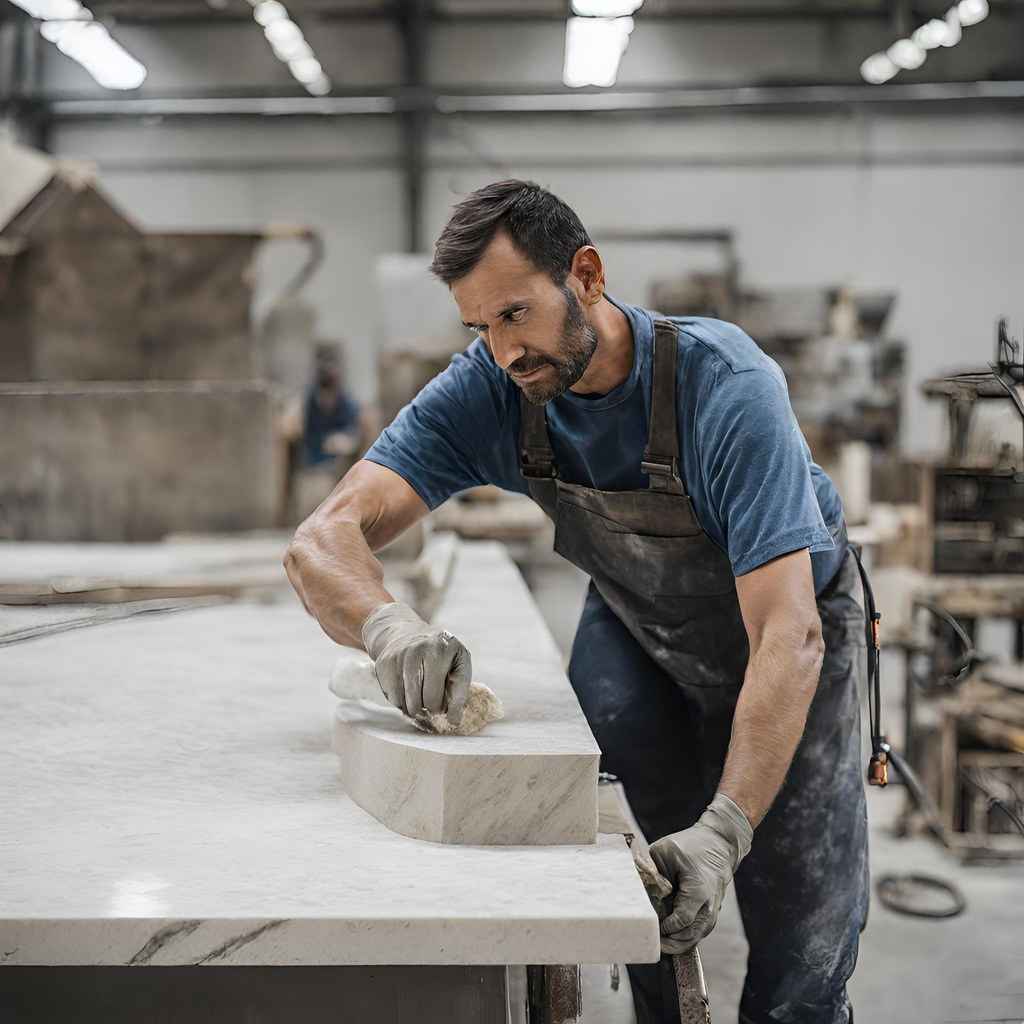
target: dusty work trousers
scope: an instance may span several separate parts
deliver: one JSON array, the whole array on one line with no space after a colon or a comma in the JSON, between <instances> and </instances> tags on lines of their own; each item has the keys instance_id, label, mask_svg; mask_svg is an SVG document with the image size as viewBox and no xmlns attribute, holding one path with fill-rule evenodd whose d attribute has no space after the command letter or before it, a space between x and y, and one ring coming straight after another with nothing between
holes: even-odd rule
<instances>
[{"instance_id":1,"label":"dusty work trousers","mask_svg":"<svg viewBox=\"0 0 1024 1024\"><path fill-rule=\"evenodd\" d=\"M792 1024L844 1024L848 1019L845 985L856 964L859 935L866 917L869 892L865 795L862 780L857 678L864 645L863 617L852 596L857 571L850 551L818 602L826 648L822 671L804 735L785 782L769 812L755 832L752 848L733 879L750 951L740 1011L740 1023L785 1022ZM641 828L650 842L693 825L711 799L715 788L699 780L720 775L722 754L701 751L693 719L695 706L681 687L652 661L591 585L574 644L568 676L602 751L602 769L619 777ZM657 964L629 966L638 1024L661 1024L661 974ZM716 761L709 773L708 755Z\"/></svg>"}]
</instances>

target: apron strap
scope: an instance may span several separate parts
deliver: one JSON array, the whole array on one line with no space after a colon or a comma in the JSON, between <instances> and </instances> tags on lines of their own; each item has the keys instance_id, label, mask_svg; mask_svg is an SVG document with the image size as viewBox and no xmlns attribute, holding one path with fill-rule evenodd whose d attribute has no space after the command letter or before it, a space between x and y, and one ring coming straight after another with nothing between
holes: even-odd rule
<instances>
[{"instance_id":1,"label":"apron strap","mask_svg":"<svg viewBox=\"0 0 1024 1024\"><path fill-rule=\"evenodd\" d=\"M557 473L546 420L546 408L532 404L521 393L520 400L521 422L519 444L519 473L526 481L532 497L553 521L556 517L557 495Z\"/></svg>"},{"instance_id":2,"label":"apron strap","mask_svg":"<svg viewBox=\"0 0 1024 1024\"><path fill-rule=\"evenodd\" d=\"M685 494L679 467L680 453L677 420L677 327L665 320L656 320L654 324L655 331L652 386L652 399L648 441L641 463L642 472L648 476L650 490L679 494Z\"/></svg>"},{"instance_id":3,"label":"apron strap","mask_svg":"<svg viewBox=\"0 0 1024 1024\"><path fill-rule=\"evenodd\" d=\"M547 428L546 415L546 407L534 405L521 392L520 399L521 422L519 450L519 467L520 475L527 479L550 479L556 476L554 455Z\"/></svg>"}]
</instances>

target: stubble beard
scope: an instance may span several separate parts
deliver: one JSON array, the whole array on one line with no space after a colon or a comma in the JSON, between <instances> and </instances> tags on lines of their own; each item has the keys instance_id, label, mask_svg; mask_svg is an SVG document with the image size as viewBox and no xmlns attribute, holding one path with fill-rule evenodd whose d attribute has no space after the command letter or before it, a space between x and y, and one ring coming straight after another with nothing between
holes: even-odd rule
<instances>
[{"instance_id":1,"label":"stubble beard","mask_svg":"<svg viewBox=\"0 0 1024 1024\"><path fill-rule=\"evenodd\" d=\"M566 303L566 309L561 332L559 355L555 358L549 358L540 363L528 360L519 360L508 368L510 372L524 373L546 364L553 367L554 373L548 381L519 385L524 396L531 404L542 406L558 397L578 381L586 370L597 347L598 339L596 330L587 318L583 307L576 295L568 286L563 286Z\"/></svg>"}]
</instances>

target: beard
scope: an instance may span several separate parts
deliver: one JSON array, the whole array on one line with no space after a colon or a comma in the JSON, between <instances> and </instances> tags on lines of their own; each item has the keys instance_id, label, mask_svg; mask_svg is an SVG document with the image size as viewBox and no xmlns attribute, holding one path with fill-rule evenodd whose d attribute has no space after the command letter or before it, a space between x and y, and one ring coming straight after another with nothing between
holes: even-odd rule
<instances>
[{"instance_id":1,"label":"beard","mask_svg":"<svg viewBox=\"0 0 1024 1024\"><path fill-rule=\"evenodd\" d=\"M507 371L522 374L527 373L547 364L554 368L554 373L549 380L519 386L527 400L533 405L545 405L562 394L582 377L596 349L598 341L597 332L587 318L583 307L576 295L568 286L563 286L566 303L566 310L562 325L558 354L538 359L524 356L509 367Z\"/></svg>"}]
</instances>

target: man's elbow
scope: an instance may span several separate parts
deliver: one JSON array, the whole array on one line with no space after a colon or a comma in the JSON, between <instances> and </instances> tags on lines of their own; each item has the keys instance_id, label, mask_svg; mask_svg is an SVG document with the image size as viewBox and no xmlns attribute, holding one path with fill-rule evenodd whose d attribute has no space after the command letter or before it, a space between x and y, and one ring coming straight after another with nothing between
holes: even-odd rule
<instances>
[{"instance_id":1,"label":"man's elbow","mask_svg":"<svg viewBox=\"0 0 1024 1024\"><path fill-rule=\"evenodd\" d=\"M816 686L825 653L825 644L820 619L816 612L808 618L803 631L803 643L801 649L802 655L814 684Z\"/></svg>"},{"instance_id":2,"label":"man's elbow","mask_svg":"<svg viewBox=\"0 0 1024 1024\"><path fill-rule=\"evenodd\" d=\"M313 541L314 530L310 521L312 516L299 525L294 534L284 555L283 563L290 576L293 570L297 572L305 560L308 551Z\"/></svg>"},{"instance_id":3,"label":"man's elbow","mask_svg":"<svg viewBox=\"0 0 1024 1024\"><path fill-rule=\"evenodd\" d=\"M319 508L299 525L294 534L284 555L283 562L286 572L293 586L307 604L305 594L307 578L329 560L329 547L328 524Z\"/></svg>"},{"instance_id":4,"label":"man's elbow","mask_svg":"<svg viewBox=\"0 0 1024 1024\"><path fill-rule=\"evenodd\" d=\"M358 517L350 506L345 494L336 489L331 496L319 505L296 529L285 556L285 564L300 564L331 548L334 537L339 533L360 532Z\"/></svg>"},{"instance_id":5,"label":"man's elbow","mask_svg":"<svg viewBox=\"0 0 1024 1024\"><path fill-rule=\"evenodd\" d=\"M773 663L781 667L785 666L784 670L792 685L805 685L812 693L816 687L825 651L825 647L820 619L815 611L800 615L787 614L761 633L760 644L755 644L751 653L752 658L764 655Z\"/></svg>"}]
</instances>

